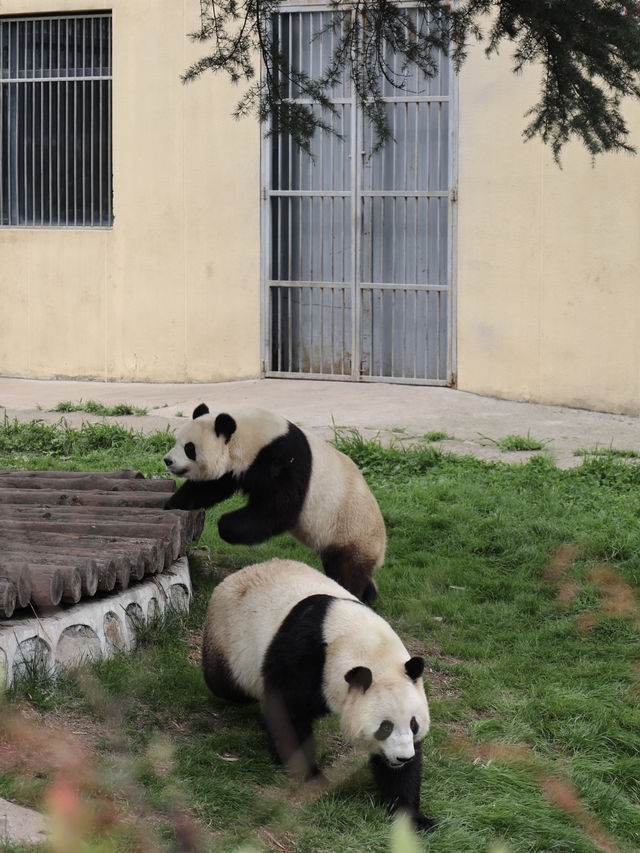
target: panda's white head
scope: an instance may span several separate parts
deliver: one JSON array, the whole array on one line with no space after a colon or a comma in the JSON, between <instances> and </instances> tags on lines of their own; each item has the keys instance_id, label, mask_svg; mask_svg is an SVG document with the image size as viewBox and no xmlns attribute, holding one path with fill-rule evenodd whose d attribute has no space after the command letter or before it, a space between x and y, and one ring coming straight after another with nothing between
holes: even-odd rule
<instances>
[{"instance_id":1,"label":"panda's white head","mask_svg":"<svg viewBox=\"0 0 640 853\"><path fill-rule=\"evenodd\" d=\"M429 729L430 716L422 678L424 660L419 657L413 657L397 667L397 671L387 672L384 677L374 679L371 669L364 666L357 666L347 672L344 677L348 684L348 697L341 714L341 727L347 739L357 747L365 750L371 755L380 755L390 767L400 767L415 756L415 744L423 739Z\"/></svg>"},{"instance_id":2,"label":"panda's white head","mask_svg":"<svg viewBox=\"0 0 640 853\"><path fill-rule=\"evenodd\" d=\"M213 416L203 402L193 411L193 419L178 432L175 445L164 458L165 465L173 475L191 480L207 480L218 479L230 470L231 466L229 448L229 442L236 429L236 422L231 415L224 413Z\"/></svg>"}]
</instances>

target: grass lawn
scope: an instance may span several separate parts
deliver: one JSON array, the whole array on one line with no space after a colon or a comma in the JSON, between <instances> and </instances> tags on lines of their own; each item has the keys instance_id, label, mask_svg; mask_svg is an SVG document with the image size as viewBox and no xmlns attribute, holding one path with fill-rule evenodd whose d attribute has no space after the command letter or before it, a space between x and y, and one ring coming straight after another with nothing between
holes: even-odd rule
<instances>
[{"instance_id":1,"label":"grass lawn","mask_svg":"<svg viewBox=\"0 0 640 853\"><path fill-rule=\"evenodd\" d=\"M444 455L426 443L413 449L383 448L352 433L337 434L337 444L360 465L380 503L388 531L387 560L377 575L380 596L375 608L393 624L412 653L424 653L433 726L426 739L422 811L439 822L435 834L421 838L416 849L441 853L517 851L639 851L640 843L640 466L634 457L588 456L580 467L563 472L542 456L518 467ZM317 557L285 535L253 549L226 545L217 535L215 507L192 557L195 597L188 617L173 616L140 632L139 649L53 681L34 676L13 689L0 713L0 795L31 806L51 802L89 842L68 851L189 850L233 851L246 844L255 851L390 851L392 824L376 798L365 760L343 745L335 719L323 720L317 731L321 764L333 783L328 794L296 789L270 760L257 706L229 705L209 695L199 669L199 635L210 591L224 573L277 554L319 565ZM0 423L0 467L107 469L133 467L150 476L163 474L162 455L173 441L167 432L146 436L111 426L21 425ZM398 842L397 853L411 849Z\"/></svg>"}]
</instances>

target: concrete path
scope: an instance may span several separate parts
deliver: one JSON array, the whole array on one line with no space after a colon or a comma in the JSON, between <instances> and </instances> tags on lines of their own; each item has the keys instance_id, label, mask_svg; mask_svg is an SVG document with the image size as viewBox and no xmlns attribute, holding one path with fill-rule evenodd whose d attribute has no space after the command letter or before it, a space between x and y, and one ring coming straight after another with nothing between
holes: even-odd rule
<instances>
[{"instance_id":1,"label":"concrete path","mask_svg":"<svg viewBox=\"0 0 640 853\"><path fill-rule=\"evenodd\" d=\"M0 797L0 850L4 849L3 841L37 844L46 841L48 830L48 823L46 817L34 810L14 804Z\"/></svg>"},{"instance_id":2,"label":"concrete path","mask_svg":"<svg viewBox=\"0 0 640 853\"><path fill-rule=\"evenodd\" d=\"M524 462L531 453L501 451L494 442L509 435L529 436L545 443L545 449L562 468L580 464L582 457L574 455L577 449L611 448L640 451L640 418L574 409L558 406L506 401L443 388L375 383L358 384L326 381L266 379L209 384L108 383L83 381L59 381L0 378L0 416L4 407L8 418L23 421L37 418L56 423L63 415L51 410L64 400L76 403L94 400L109 405L126 403L147 409L147 415L109 419L143 431L178 427L202 400L212 409L259 407L272 409L301 425L327 437L332 436L332 424L356 428L367 437L379 435L384 442L413 440L433 431L444 432L452 438L437 443L443 450L510 462ZM64 414L71 425L102 419L82 412Z\"/></svg>"}]
</instances>

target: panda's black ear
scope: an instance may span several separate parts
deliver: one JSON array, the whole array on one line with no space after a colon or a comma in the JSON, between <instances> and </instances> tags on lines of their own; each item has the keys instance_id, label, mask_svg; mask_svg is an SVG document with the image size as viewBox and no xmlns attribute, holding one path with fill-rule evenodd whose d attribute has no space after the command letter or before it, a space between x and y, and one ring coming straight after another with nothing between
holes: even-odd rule
<instances>
[{"instance_id":1,"label":"panda's black ear","mask_svg":"<svg viewBox=\"0 0 640 853\"><path fill-rule=\"evenodd\" d=\"M362 666L358 666L353 668L345 674L345 679L348 683L350 688L360 688L364 694L372 684L372 673L370 669Z\"/></svg>"},{"instance_id":2,"label":"panda's black ear","mask_svg":"<svg viewBox=\"0 0 640 853\"><path fill-rule=\"evenodd\" d=\"M413 657L405 663L405 671L411 680L416 681L422 674L424 670L425 662L422 657Z\"/></svg>"},{"instance_id":3,"label":"panda's black ear","mask_svg":"<svg viewBox=\"0 0 640 853\"><path fill-rule=\"evenodd\" d=\"M216 417L215 424L215 431L217 436L224 435L225 439L225 443L228 443L232 435L236 429L236 423L232 416L225 413L221 413Z\"/></svg>"},{"instance_id":4,"label":"panda's black ear","mask_svg":"<svg viewBox=\"0 0 640 853\"><path fill-rule=\"evenodd\" d=\"M209 409L205 403L201 403L194 409L193 413L192 418L195 419L209 413Z\"/></svg>"}]
</instances>

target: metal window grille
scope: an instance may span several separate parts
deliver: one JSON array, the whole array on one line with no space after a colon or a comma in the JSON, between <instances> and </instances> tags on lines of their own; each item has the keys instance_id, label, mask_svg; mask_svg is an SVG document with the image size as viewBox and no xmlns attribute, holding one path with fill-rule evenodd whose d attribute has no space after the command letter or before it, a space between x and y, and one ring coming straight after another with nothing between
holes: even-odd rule
<instances>
[{"instance_id":1,"label":"metal window grille","mask_svg":"<svg viewBox=\"0 0 640 853\"><path fill-rule=\"evenodd\" d=\"M27 17L0 17L0 226L107 227L112 225L112 13Z\"/></svg>"}]
</instances>

